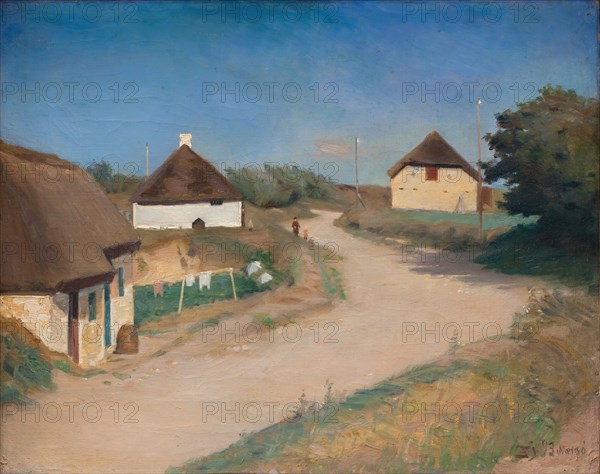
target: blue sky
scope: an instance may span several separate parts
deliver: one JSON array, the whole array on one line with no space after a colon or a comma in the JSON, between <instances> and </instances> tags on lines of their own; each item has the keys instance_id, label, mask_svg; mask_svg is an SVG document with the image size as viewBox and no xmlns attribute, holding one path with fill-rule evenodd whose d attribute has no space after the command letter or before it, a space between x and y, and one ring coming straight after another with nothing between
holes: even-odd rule
<instances>
[{"instance_id":1,"label":"blue sky","mask_svg":"<svg viewBox=\"0 0 600 474\"><path fill-rule=\"evenodd\" d=\"M537 88L547 84L559 84L586 96L596 96L597 44L597 15L594 2L363 2L311 3L210 2L34 3L3 2L1 24L2 140L57 154L66 159L85 165L104 159L126 172L144 173L145 143L149 143L151 172L178 146L178 133L193 133L193 149L220 166L267 162L296 163L319 170L341 182L353 182L353 137L360 137L360 175L363 182L387 184L386 170L433 130L437 130L470 161L476 160L475 99L481 96L482 133L495 131L494 114L534 96Z\"/></svg>"}]
</instances>

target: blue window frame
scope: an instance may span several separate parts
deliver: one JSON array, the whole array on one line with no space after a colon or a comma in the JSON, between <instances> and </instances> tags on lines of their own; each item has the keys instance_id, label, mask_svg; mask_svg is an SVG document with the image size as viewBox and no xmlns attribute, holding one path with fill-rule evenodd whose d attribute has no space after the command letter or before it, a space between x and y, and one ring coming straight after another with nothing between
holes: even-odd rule
<instances>
[{"instance_id":1,"label":"blue window frame","mask_svg":"<svg viewBox=\"0 0 600 474\"><path fill-rule=\"evenodd\" d=\"M97 293L93 292L88 294L88 320L91 321L96 320L96 294Z\"/></svg>"},{"instance_id":2,"label":"blue window frame","mask_svg":"<svg viewBox=\"0 0 600 474\"><path fill-rule=\"evenodd\" d=\"M104 282L104 336L105 346L107 347L111 345L111 311L110 288L110 284Z\"/></svg>"}]
</instances>

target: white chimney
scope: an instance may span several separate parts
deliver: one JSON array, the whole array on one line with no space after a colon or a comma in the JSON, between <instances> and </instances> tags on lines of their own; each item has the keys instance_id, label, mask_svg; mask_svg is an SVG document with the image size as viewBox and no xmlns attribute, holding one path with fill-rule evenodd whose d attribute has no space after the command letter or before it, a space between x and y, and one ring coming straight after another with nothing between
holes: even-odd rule
<instances>
[{"instance_id":1,"label":"white chimney","mask_svg":"<svg viewBox=\"0 0 600 474\"><path fill-rule=\"evenodd\" d=\"M186 145L192 148L192 142L191 144L192 138L192 134L188 133L182 133L180 135L179 134L180 142L179 146Z\"/></svg>"}]
</instances>

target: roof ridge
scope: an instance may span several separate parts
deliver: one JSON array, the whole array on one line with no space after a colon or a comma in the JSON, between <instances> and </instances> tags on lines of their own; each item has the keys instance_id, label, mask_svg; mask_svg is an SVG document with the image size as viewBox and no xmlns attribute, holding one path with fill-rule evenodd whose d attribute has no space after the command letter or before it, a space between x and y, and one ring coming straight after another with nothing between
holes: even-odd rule
<instances>
[{"instance_id":1,"label":"roof ridge","mask_svg":"<svg viewBox=\"0 0 600 474\"><path fill-rule=\"evenodd\" d=\"M213 199L243 200L242 196L238 189L226 178L212 162L186 144L182 144L170 154L168 158L157 168L129 199L131 203L146 204L177 204L209 201ZM190 165L190 157L195 159Z\"/></svg>"},{"instance_id":2,"label":"roof ridge","mask_svg":"<svg viewBox=\"0 0 600 474\"><path fill-rule=\"evenodd\" d=\"M437 131L433 130L426 135L424 139L420 142L391 167L387 171L388 176L392 178L398 174L405 166L412 165L424 165L454 167L459 167L465 170L469 175L475 179L479 179L477 172L461 154Z\"/></svg>"}]
</instances>

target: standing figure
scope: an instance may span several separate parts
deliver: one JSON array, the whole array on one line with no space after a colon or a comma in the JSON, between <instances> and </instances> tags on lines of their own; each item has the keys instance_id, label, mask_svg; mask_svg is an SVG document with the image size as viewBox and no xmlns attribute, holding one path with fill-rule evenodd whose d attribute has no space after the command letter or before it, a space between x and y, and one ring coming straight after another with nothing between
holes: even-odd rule
<instances>
[{"instance_id":1,"label":"standing figure","mask_svg":"<svg viewBox=\"0 0 600 474\"><path fill-rule=\"evenodd\" d=\"M308 240L308 234L309 236L308 228L306 227L304 227L303 232L303 236L304 240Z\"/></svg>"},{"instance_id":2,"label":"standing figure","mask_svg":"<svg viewBox=\"0 0 600 474\"><path fill-rule=\"evenodd\" d=\"M295 236L298 237L299 235L300 225L297 219L297 217L294 217L293 220L292 225L292 229Z\"/></svg>"}]
</instances>

